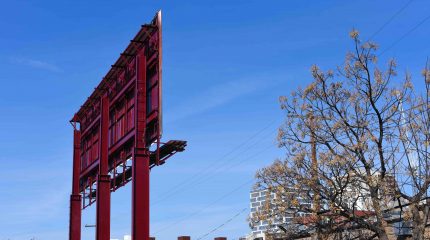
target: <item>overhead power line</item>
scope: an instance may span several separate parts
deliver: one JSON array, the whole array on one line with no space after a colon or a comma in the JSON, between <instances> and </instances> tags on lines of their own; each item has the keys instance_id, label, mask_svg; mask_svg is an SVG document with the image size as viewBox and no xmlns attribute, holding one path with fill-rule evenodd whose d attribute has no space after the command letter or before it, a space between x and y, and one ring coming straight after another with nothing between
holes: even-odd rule
<instances>
[{"instance_id":1,"label":"overhead power line","mask_svg":"<svg viewBox=\"0 0 430 240\"><path fill-rule=\"evenodd\" d=\"M231 195L244 187L249 185L254 179L251 179L243 183L236 188L227 193L199 210L195 211L190 214L167 226L156 231L154 234L157 234L166 230L200 213L217 203Z\"/></svg>"},{"instance_id":2,"label":"overhead power line","mask_svg":"<svg viewBox=\"0 0 430 240\"><path fill-rule=\"evenodd\" d=\"M368 41L370 41L372 39L377 35L387 26L401 13L415 0L410 0L404 5L393 15L379 28L369 37Z\"/></svg>"},{"instance_id":3,"label":"overhead power line","mask_svg":"<svg viewBox=\"0 0 430 240\"><path fill-rule=\"evenodd\" d=\"M388 47L383 50L379 55L380 56L387 52L388 51L404 39L413 32L430 19L430 15L424 18L424 19L417 23L417 24L395 41Z\"/></svg>"},{"instance_id":4,"label":"overhead power line","mask_svg":"<svg viewBox=\"0 0 430 240\"><path fill-rule=\"evenodd\" d=\"M215 232L226 225L240 215L248 209L249 208L245 208L243 209L237 213L232 217L221 224L217 227L213 229L205 234L197 238L197 240L200 240L205 238L211 234Z\"/></svg>"},{"instance_id":5,"label":"overhead power line","mask_svg":"<svg viewBox=\"0 0 430 240\"><path fill-rule=\"evenodd\" d=\"M186 190L189 190L196 186L200 185L205 182L218 176L218 172L221 170L224 171L238 166L246 162L259 156L263 153L269 150L274 146L271 144L260 151L256 153L254 153L250 156L245 156L242 160L238 161L237 157L239 157L245 153L249 150L256 147L258 145L265 139L276 131L276 128L274 131L270 131L269 134L264 135L261 139L248 147L241 152L236 156L232 158L227 159L229 161L215 168L212 168L211 171L206 171L206 174L198 177L189 182L189 185ZM161 198L155 201L151 206L157 205L173 196L181 191L181 190L188 185L182 185L182 186L175 189L168 194Z\"/></svg>"},{"instance_id":6,"label":"overhead power line","mask_svg":"<svg viewBox=\"0 0 430 240\"><path fill-rule=\"evenodd\" d=\"M268 135L264 135L264 137L259 139L256 143L238 152L237 156L230 158L226 158L231 155L235 152L239 150L258 136L264 132L276 122L272 121L243 142L221 157L219 161L215 161L203 170L195 174L181 182L162 194L161 195L158 200L155 200L155 203L150 205L155 205L167 199L175 194L188 185L193 186L194 183L199 182L203 179L207 178L209 174L213 173L223 167L227 164L234 162L234 159L241 155L248 150L253 147L258 143L262 141ZM272 131L269 133L271 134L274 132Z\"/></svg>"},{"instance_id":7,"label":"overhead power line","mask_svg":"<svg viewBox=\"0 0 430 240\"><path fill-rule=\"evenodd\" d=\"M385 22L369 37L367 41L370 41L376 36L386 27L399 15L415 0L410 0L397 11ZM398 43L395 43L385 50L380 54L377 56L380 56L391 48ZM401 41L400 39L399 41Z\"/></svg>"}]
</instances>

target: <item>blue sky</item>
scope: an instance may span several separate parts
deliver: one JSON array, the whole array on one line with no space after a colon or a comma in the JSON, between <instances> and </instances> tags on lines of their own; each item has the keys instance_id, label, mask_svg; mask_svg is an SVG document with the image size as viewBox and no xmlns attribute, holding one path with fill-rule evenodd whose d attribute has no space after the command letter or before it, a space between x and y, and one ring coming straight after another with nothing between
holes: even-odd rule
<instances>
[{"instance_id":1,"label":"blue sky","mask_svg":"<svg viewBox=\"0 0 430 240\"><path fill-rule=\"evenodd\" d=\"M0 80L2 87L0 94L0 161L2 168L0 190L0 240L26 240L32 237L47 240L67 239L69 196L71 188L72 128L68 121L104 75L143 23L150 21L158 8L163 10L164 139L183 139L189 141L187 151L174 157L166 164L151 171L152 232L160 240L173 239L180 235L190 235L195 239L221 224L249 205L249 192L255 171L284 154L276 148L275 131L284 118L277 102L279 95L286 95L299 86L303 86L311 80L309 69L312 64L319 64L325 69L334 67L342 62L344 55L353 45L347 34L353 27L358 29L364 39L370 37L410 0L380 1L297 1L225 1L26 1L2 1L0 11ZM411 72L415 83L420 81L420 71L430 53L428 20L381 56L380 65L390 57L398 59L400 76L407 70ZM430 4L424 0L414 0L373 38L384 50L429 15ZM130 186L112 194L112 238L119 238L130 232ZM206 239L216 236L240 237L249 231L244 212ZM83 224L94 224L94 207L83 212ZM83 227L83 239L94 239L94 229Z\"/></svg>"}]
</instances>

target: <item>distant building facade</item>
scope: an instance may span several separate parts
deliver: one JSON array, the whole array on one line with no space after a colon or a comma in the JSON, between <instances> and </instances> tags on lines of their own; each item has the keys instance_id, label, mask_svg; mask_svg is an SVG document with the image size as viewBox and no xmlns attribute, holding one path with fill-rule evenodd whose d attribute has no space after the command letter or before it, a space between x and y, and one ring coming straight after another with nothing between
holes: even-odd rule
<instances>
[{"instance_id":1,"label":"distant building facade","mask_svg":"<svg viewBox=\"0 0 430 240\"><path fill-rule=\"evenodd\" d=\"M277 219L272 219L272 223L265 220L257 222L250 223L251 233L245 238L248 240L266 240L266 232L277 232L281 233L283 228L287 228L292 222L293 217L293 213L286 211L284 216L280 217ZM275 193L271 193L267 190L254 190L250 192L250 219L260 210L267 204L269 204L274 201L277 197ZM301 199L300 202L302 204L306 204L311 206L311 201L309 200ZM305 214L301 215L305 217Z\"/></svg>"},{"instance_id":2,"label":"distant building facade","mask_svg":"<svg viewBox=\"0 0 430 240\"><path fill-rule=\"evenodd\" d=\"M262 190L258 191L251 191L250 194L250 217L252 218L257 212L259 210L263 207L266 201L266 200L271 198L270 193L266 190L260 191ZM258 238L264 239L265 231L268 229L269 225L267 221L261 221L257 223L255 223L250 225L251 229L251 232L247 239L260 239Z\"/></svg>"},{"instance_id":3,"label":"distant building facade","mask_svg":"<svg viewBox=\"0 0 430 240\"><path fill-rule=\"evenodd\" d=\"M387 220L398 220L391 224L389 234L398 237L409 236L411 232L410 223L403 220L400 205L406 204L405 199L396 199L394 190L398 187L395 178L388 174L383 182L380 194L384 197L384 218ZM266 232L277 233L283 233L283 229L294 228L305 229L308 223L297 223L297 217L302 217L303 222L312 218L311 214L297 213L294 217L293 211L289 212L288 209L282 217L278 219L272 219L272 222L264 221L254 222L250 221L250 226L251 230L249 235L247 235L246 240L266 240ZM371 202L370 194L365 184L359 176L354 176L353 183L348 186L344 195L350 208L355 210L358 216L365 214L372 218L374 211ZM250 192L250 219L256 214L269 203L275 200L277 196L267 190L254 190ZM300 205L308 205L310 209L312 206L312 199L299 199ZM367 230L358 229L357 230L339 234L343 235L353 233L361 234L359 233ZM290 189L292 193L299 190ZM293 217L295 220L293 224Z\"/></svg>"}]
</instances>

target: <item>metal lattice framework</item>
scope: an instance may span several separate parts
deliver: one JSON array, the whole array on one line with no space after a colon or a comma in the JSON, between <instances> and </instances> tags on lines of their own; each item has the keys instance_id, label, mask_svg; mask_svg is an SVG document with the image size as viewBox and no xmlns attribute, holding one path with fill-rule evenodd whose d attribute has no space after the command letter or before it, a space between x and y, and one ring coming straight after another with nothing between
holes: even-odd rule
<instances>
[{"instance_id":1,"label":"metal lattice framework","mask_svg":"<svg viewBox=\"0 0 430 240\"><path fill-rule=\"evenodd\" d=\"M110 193L132 181L132 239L149 240L149 174L152 167L163 164L170 156L185 149L186 141L171 140L165 143L160 142L162 131L162 104L161 100L162 72L161 66L162 58L161 12L158 12L150 24L142 25L140 30L90 96L71 120L74 129L73 174L72 192L70 202L71 209L70 216L70 240L81 240L81 211L92 204L96 203L96 240L110 240ZM153 151L149 151L151 145L155 146Z\"/></svg>"}]
</instances>

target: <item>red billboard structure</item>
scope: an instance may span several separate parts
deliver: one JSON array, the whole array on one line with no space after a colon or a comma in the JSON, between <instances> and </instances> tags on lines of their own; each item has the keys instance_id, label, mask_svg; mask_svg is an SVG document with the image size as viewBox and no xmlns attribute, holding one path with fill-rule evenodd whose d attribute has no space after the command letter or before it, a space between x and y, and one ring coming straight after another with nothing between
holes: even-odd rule
<instances>
[{"instance_id":1,"label":"red billboard structure","mask_svg":"<svg viewBox=\"0 0 430 240\"><path fill-rule=\"evenodd\" d=\"M70 201L70 217L69 240L81 240L81 217L82 209L96 203L96 240L110 240L110 193L132 181L132 240L149 240L149 196L150 168L163 164L170 156L185 149L186 141L171 140L165 143L160 142L162 131L162 64L162 45L161 12L158 12L153 20L148 24L143 25L137 34L90 96L71 120L74 130L73 171L72 190Z\"/></svg>"}]
</instances>

